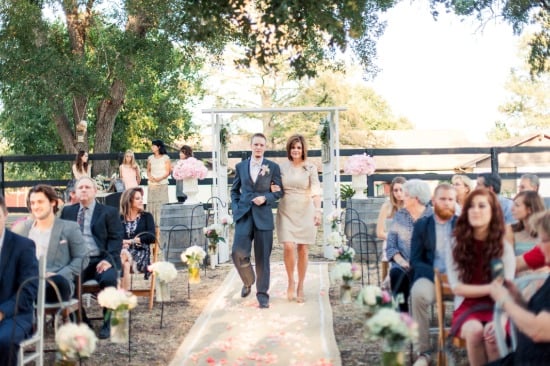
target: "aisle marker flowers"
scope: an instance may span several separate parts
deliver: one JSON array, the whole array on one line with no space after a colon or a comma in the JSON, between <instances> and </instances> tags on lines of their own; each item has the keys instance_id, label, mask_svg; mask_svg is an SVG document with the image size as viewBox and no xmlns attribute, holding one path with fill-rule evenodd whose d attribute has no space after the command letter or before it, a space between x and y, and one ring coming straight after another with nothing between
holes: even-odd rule
<instances>
[{"instance_id":1,"label":"aisle marker flowers","mask_svg":"<svg viewBox=\"0 0 550 366\"><path fill-rule=\"evenodd\" d=\"M398 312L391 308L382 308L366 322L367 330L367 338L371 340L381 339L385 340L387 351L399 351L403 349L405 342L410 341L415 341L418 336L418 327L416 323L408 314Z\"/></svg>"},{"instance_id":2,"label":"aisle marker flowers","mask_svg":"<svg viewBox=\"0 0 550 366\"><path fill-rule=\"evenodd\" d=\"M97 338L94 332L85 324L66 323L57 330L55 336L55 340L57 347L63 358L63 359L74 360L78 358L89 358L96 348Z\"/></svg>"},{"instance_id":3,"label":"aisle marker flowers","mask_svg":"<svg viewBox=\"0 0 550 366\"><path fill-rule=\"evenodd\" d=\"M177 271L174 264L170 262L163 261L155 262L148 266L148 270L155 273L155 275L159 280L167 283L173 281L177 276Z\"/></svg>"},{"instance_id":4,"label":"aisle marker flowers","mask_svg":"<svg viewBox=\"0 0 550 366\"><path fill-rule=\"evenodd\" d=\"M195 245L188 248L183 252L182 251L181 258L182 262L187 264L200 263L203 261L206 256L206 252L200 247Z\"/></svg>"},{"instance_id":5,"label":"aisle marker flowers","mask_svg":"<svg viewBox=\"0 0 550 366\"><path fill-rule=\"evenodd\" d=\"M357 280L361 278L361 269L355 264L348 262L337 262L334 266L331 272L331 279L333 282L342 281L347 284L353 280Z\"/></svg>"}]
</instances>

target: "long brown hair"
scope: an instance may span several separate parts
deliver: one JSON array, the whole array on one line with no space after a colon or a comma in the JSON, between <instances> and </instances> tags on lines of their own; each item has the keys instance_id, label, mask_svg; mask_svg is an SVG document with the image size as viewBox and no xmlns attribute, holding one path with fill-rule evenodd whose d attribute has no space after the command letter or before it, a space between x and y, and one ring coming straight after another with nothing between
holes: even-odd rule
<instances>
[{"instance_id":1,"label":"long brown hair","mask_svg":"<svg viewBox=\"0 0 550 366\"><path fill-rule=\"evenodd\" d=\"M482 188L472 191L466 198L461 214L457 220L454 232L456 243L452 253L461 281L465 283L470 283L474 272L474 268L481 266L483 275L482 281L488 282L490 278L490 260L494 258L501 258L504 250L504 244L503 240L505 231L505 224L501 206L496 195L487 189ZM486 196L491 207L491 218L488 229L488 235L484 240L483 255L479 256L475 249L474 236L473 238L474 231L468 219L468 212L472 205L473 199L478 196Z\"/></svg>"},{"instance_id":2,"label":"long brown hair","mask_svg":"<svg viewBox=\"0 0 550 366\"><path fill-rule=\"evenodd\" d=\"M77 171L83 173L87 173L88 167L89 162L84 162L83 163L82 158L87 152L83 150L81 150L77 153L74 164L76 165L76 167Z\"/></svg>"},{"instance_id":3,"label":"long brown hair","mask_svg":"<svg viewBox=\"0 0 550 366\"><path fill-rule=\"evenodd\" d=\"M523 198L523 203L527 209L531 211L529 215L526 219L529 219L530 216L538 212L544 211L545 207L544 202L540 196L536 191L521 191L514 197L514 201L519 198ZM519 221L511 225L513 232L522 232L525 228L523 221L519 219ZM532 230L529 234L534 237L536 237L536 231Z\"/></svg>"},{"instance_id":4,"label":"long brown hair","mask_svg":"<svg viewBox=\"0 0 550 366\"><path fill-rule=\"evenodd\" d=\"M403 207L403 200L402 202L398 202L395 197L393 191L393 189L396 184L400 184L402 185L407 182L405 178L401 176L398 176L392 179L390 186L390 202L392 206L392 210L390 216L388 217L393 217L397 211Z\"/></svg>"},{"instance_id":5,"label":"long brown hair","mask_svg":"<svg viewBox=\"0 0 550 366\"><path fill-rule=\"evenodd\" d=\"M123 193L120 200L120 213L123 217L123 219L125 222L130 213L132 205L133 200L137 192L138 192L143 196L144 193L142 188L140 187L136 187L125 190Z\"/></svg>"}]
</instances>

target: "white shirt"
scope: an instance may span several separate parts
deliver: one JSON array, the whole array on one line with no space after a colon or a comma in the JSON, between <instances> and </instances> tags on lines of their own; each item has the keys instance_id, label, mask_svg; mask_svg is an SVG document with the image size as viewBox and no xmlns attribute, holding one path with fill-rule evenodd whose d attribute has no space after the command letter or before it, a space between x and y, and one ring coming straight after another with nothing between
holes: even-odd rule
<instances>
[{"instance_id":1,"label":"white shirt","mask_svg":"<svg viewBox=\"0 0 550 366\"><path fill-rule=\"evenodd\" d=\"M40 230L42 229L37 228L34 223L29 232L28 238L34 241L36 246L36 256L38 260L42 256L47 258L47 254L51 235L52 229L51 227L45 230Z\"/></svg>"},{"instance_id":2,"label":"white shirt","mask_svg":"<svg viewBox=\"0 0 550 366\"><path fill-rule=\"evenodd\" d=\"M256 180L261 170L261 166L263 159L258 161L254 160L256 159L251 158L250 161L250 168L249 166L250 175L253 181L256 182Z\"/></svg>"}]
</instances>

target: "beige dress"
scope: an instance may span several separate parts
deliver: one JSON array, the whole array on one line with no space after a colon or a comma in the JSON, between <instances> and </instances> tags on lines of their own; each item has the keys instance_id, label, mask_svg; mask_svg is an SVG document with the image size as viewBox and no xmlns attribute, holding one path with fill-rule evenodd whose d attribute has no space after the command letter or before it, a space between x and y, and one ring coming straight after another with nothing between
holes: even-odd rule
<instances>
[{"instance_id":1,"label":"beige dress","mask_svg":"<svg viewBox=\"0 0 550 366\"><path fill-rule=\"evenodd\" d=\"M316 239L317 228L314 224L315 209L313 201L313 196L320 195L321 191L318 173L316 166L306 161L302 166L294 167L291 161L286 161L280 165L282 182L283 182L284 195L279 203L276 219L276 227L279 242L294 242L300 244L314 244Z\"/></svg>"},{"instance_id":2,"label":"beige dress","mask_svg":"<svg viewBox=\"0 0 550 366\"><path fill-rule=\"evenodd\" d=\"M154 217L155 225L160 226L160 216L161 206L169 202L168 189L168 180L167 178L159 182L148 182L147 211L151 213ZM151 154L148 158L151 168L151 175L154 177L159 177L166 174L166 162L170 160L168 155L163 154L158 158Z\"/></svg>"}]
</instances>

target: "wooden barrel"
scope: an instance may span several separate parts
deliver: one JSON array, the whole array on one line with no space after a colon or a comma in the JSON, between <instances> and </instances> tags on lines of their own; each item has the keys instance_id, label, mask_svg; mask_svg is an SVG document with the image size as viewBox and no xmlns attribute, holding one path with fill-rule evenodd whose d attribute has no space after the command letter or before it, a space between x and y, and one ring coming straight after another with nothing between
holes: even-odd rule
<instances>
[{"instance_id":1,"label":"wooden barrel","mask_svg":"<svg viewBox=\"0 0 550 366\"><path fill-rule=\"evenodd\" d=\"M160 243L163 254L163 259L178 265L182 265L181 258L181 253L187 248L193 245L197 245L204 248L206 241L203 231L206 221L206 215L204 210L202 204L190 205L186 205L179 203L171 203L162 205L161 209L159 230L160 228Z\"/></svg>"}]
</instances>

